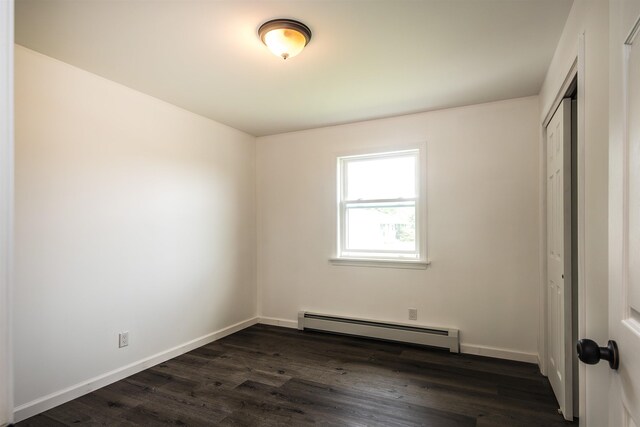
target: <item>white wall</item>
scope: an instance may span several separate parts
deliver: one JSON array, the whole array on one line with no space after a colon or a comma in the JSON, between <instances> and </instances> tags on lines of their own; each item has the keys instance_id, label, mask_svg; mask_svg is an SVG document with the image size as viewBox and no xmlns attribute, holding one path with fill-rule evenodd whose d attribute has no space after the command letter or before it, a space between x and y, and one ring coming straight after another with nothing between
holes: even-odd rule
<instances>
[{"instance_id":1,"label":"white wall","mask_svg":"<svg viewBox=\"0 0 640 427\"><path fill-rule=\"evenodd\" d=\"M0 426L8 425L13 419L12 413L13 405L12 396L11 307L12 259L13 183L13 153L14 149L13 130L13 35L14 4L13 0L0 1Z\"/></svg>"},{"instance_id":2,"label":"white wall","mask_svg":"<svg viewBox=\"0 0 640 427\"><path fill-rule=\"evenodd\" d=\"M16 50L16 237L14 326L15 346L15 395L17 408L28 406L46 396L254 317L257 309L255 238L255 138L66 64L18 46ZM118 349L118 332L130 332L130 347Z\"/></svg>"},{"instance_id":3,"label":"white wall","mask_svg":"<svg viewBox=\"0 0 640 427\"><path fill-rule=\"evenodd\" d=\"M420 324L460 328L463 351L534 361L537 356L539 277L539 200L538 157L539 107L537 96L492 103L258 138L257 143L258 217L258 266L260 314L265 318L295 321L299 309L385 320L407 322L407 307L417 307ZM425 271L330 265L328 261L335 251L336 156L353 150L391 148L421 141L427 142L428 255L432 263Z\"/></svg>"},{"instance_id":4,"label":"white wall","mask_svg":"<svg viewBox=\"0 0 640 427\"><path fill-rule=\"evenodd\" d=\"M541 114L540 123L550 109L566 75L578 54L579 36L584 33L584 92L578 95L582 98L584 125L583 129L584 171L585 180L584 185L584 289L583 302L586 312L579 329L579 338L591 338L604 345L608 338L607 302L608 298L608 252L607 248L608 206L608 47L609 33L608 29L609 3L601 0L575 0L540 93ZM597 426L607 426L607 400L609 369L605 363L597 366L581 367L581 381L583 385L580 414L581 425ZM541 288L544 293L545 284L541 283Z\"/></svg>"}]
</instances>

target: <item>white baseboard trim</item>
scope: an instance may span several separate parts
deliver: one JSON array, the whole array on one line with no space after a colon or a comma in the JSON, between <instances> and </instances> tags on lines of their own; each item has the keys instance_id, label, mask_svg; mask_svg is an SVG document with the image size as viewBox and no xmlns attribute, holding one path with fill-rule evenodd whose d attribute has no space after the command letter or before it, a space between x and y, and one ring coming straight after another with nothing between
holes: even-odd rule
<instances>
[{"instance_id":1,"label":"white baseboard trim","mask_svg":"<svg viewBox=\"0 0 640 427\"><path fill-rule=\"evenodd\" d=\"M277 318L265 317L260 317L258 323L267 325L284 327L296 329L298 328L298 322L295 320L290 320Z\"/></svg>"},{"instance_id":2,"label":"white baseboard trim","mask_svg":"<svg viewBox=\"0 0 640 427\"><path fill-rule=\"evenodd\" d=\"M460 343L460 349L461 353L477 355L495 358L517 361L538 364L538 353L529 353L500 348L471 344L466 344Z\"/></svg>"},{"instance_id":3,"label":"white baseboard trim","mask_svg":"<svg viewBox=\"0 0 640 427\"><path fill-rule=\"evenodd\" d=\"M227 336L258 323L259 317L254 317L195 339L130 364L45 396L14 408L14 416L15 422L21 421L98 389L132 375L153 366Z\"/></svg>"}]
</instances>

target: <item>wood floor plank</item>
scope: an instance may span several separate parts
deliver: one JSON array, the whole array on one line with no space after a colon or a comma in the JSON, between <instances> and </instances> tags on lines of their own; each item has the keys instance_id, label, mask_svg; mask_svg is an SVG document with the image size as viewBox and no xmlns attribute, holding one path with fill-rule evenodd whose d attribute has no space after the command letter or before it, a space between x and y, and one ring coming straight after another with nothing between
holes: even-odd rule
<instances>
[{"instance_id":1,"label":"wood floor plank","mask_svg":"<svg viewBox=\"0 0 640 427\"><path fill-rule=\"evenodd\" d=\"M445 365L449 366L464 367L478 371L483 371L498 374L505 374L517 377L536 379L540 378L539 370L537 365L529 363L464 354L457 354L451 353L447 350L438 351L434 350L426 352L421 348L415 347L402 351L400 357L403 359L410 359Z\"/></svg>"},{"instance_id":2,"label":"wood floor plank","mask_svg":"<svg viewBox=\"0 0 640 427\"><path fill-rule=\"evenodd\" d=\"M105 426L131 426L131 423L119 416L113 416L108 411L96 409L96 407L90 406L77 399L47 411L44 415L54 420L63 425Z\"/></svg>"},{"instance_id":3,"label":"wood floor plank","mask_svg":"<svg viewBox=\"0 0 640 427\"><path fill-rule=\"evenodd\" d=\"M546 378L542 377L535 365L476 356L453 354L437 349L261 325L256 325L136 374L22 422L17 426L110 425L120 426L143 425L237 426L357 426L402 427L406 426L545 427L577 425L565 422L557 412L557 403Z\"/></svg>"},{"instance_id":4,"label":"wood floor plank","mask_svg":"<svg viewBox=\"0 0 640 427\"><path fill-rule=\"evenodd\" d=\"M288 391L281 388L277 388L258 383L247 381L237 388L235 391L243 394L249 398L254 399L259 399L263 401L299 414L296 421L298 425L310 425L317 424L321 425L352 426L382 426L382 424L377 422L370 417L365 418L359 417L351 411L346 411L334 406L327 410L327 405L322 403L320 399L311 399L307 396ZM392 427L393 423L384 427Z\"/></svg>"},{"instance_id":5,"label":"wood floor plank","mask_svg":"<svg viewBox=\"0 0 640 427\"><path fill-rule=\"evenodd\" d=\"M31 427L62 427L68 425L57 421L43 414L39 414L28 419L20 423L20 426Z\"/></svg>"},{"instance_id":6,"label":"wood floor plank","mask_svg":"<svg viewBox=\"0 0 640 427\"><path fill-rule=\"evenodd\" d=\"M350 414L357 419L363 419L378 424L390 426L395 425L401 426L410 425L427 425L447 427L452 426L475 426L475 419L464 415L414 404L402 400L382 398L373 394L364 392L351 390L347 388L338 388L318 383L299 380L294 379L283 386L282 389L295 395L304 396L316 405L323 404L329 410L339 410Z\"/></svg>"},{"instance_id":7,"label":"wood floor plank","mask_svg":"<svg viewBox=\"0 0 640 427\"><path fill-rule=\"evenodd\" d=\"M212 425L226 417L229 414L223 410L213 402L204 402L198 399L182 394L177 394L158 389L151 396L147 401L122 414L123 419L135 425L152 425L171 424L201 426Z\"/></svg>"}]
</instances>

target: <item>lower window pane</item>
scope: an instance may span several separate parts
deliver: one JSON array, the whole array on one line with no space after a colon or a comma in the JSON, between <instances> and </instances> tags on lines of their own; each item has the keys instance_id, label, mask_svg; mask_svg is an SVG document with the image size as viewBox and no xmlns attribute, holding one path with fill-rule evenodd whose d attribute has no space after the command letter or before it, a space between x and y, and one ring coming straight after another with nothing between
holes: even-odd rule
<instances>
[{"instance_id":1,"label":"lower window pane","mask_svg":"<svg viewBox=\"0 0 640 427\"><path fill-rule=\"evenodd\" d=\"M351 251L355 250L372 251L405 251L416 252L415 215L415 204L402 206L386 206L382 205L370 206L347 207L346 212L347 231L346 240L346 250Z\"/></svg>"}]
</instances>

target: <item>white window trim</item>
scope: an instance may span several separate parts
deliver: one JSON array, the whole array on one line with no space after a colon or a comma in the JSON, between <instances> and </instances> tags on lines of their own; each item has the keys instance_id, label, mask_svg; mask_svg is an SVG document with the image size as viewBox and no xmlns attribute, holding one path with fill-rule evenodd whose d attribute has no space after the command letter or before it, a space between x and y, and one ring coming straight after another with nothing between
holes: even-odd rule
<instances>
[{"instance_id":1,"label":"white window trim","mask_svg":"<svg viewBox=\"0 0 640 427\"><path fill-rule=\"evenodd\" d=\"M399 147L378 147L347 153L336 153L336 197L337 203L336 208L335 247L336 255L328 259L332 265L341 266L380 267L412 269L425 269L432 263L427 257L427 209L426 178L427 172L426 163L426 143L421 143ZM342 228L344 222L342 205L343 184L342 177L344 172L341 160L345 158L367 156L393 156L414 150L418 150L416 176L416 190L417 197L409 199L385 200L383 201L416 201L416 247L419 258L395 256L387 258L382 255L378 257L364 257L356 255L341 255L341 248L344 247Z\"/></svg>"},{"instance_id":2,"label":"white window trim","mask_svg":"<svg viewBox=\"0 0 640 427\"><path fill-rule=\"evenodd\" d=\"M340 258L330 258L329 261L332 265L343 266L373 267L386 268L419 269L425 269L432 263L429 261L392 259L355 258L344 257Z\"/></svg>"}]
</instances>

